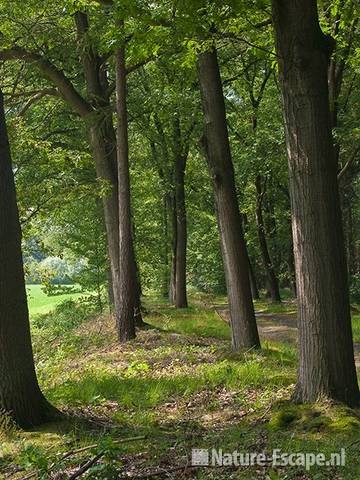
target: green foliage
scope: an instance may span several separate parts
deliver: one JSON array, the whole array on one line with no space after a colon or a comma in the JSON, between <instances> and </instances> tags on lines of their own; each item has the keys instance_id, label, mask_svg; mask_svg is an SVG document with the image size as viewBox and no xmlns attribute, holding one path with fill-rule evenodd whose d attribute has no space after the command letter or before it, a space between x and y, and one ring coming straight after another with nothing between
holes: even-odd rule
<instances>
[{"instance_id":1,"label":"green foliage","mask_svg":"<svg viewBox=\"0 0 360 480\"><path fill-rule=\"evenodd\" d=\"M31 444L26 444L20 454L18 460L20 466L26 469L31 468L35 468L39 470L39 479L46 479L49 466L49 462L46 453L41 447L35 446Z\"/></svg>"},{"instance_id":2,"label":"green foliage","mask_svg":"<svg viewBox=\"0 0 360 480\"><path fill-rule=\"evenodd\" d=\"M45 329L52 332L55 336L66 333L84 323L88 318L91 310L86 302L81 298L76 302L71 299L65 300L56 306L54 310L46 314L40 315L34 318L33 323L34 327L40 329Z\"/></svg>"}]
</instances>

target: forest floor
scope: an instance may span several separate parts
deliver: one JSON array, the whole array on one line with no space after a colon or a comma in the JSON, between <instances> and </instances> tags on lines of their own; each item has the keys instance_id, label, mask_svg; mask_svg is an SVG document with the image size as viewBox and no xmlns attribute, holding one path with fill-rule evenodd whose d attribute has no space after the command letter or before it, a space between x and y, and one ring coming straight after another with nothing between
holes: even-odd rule
<instances>
[{"instance_id":1,"label":"forest floor","mask_svg":"<svg viewBox=\"0 0 360 480\"><path fill-rule=\"evenodd\" d=\"M296 345L298 336L297 323L297 317L296 304L292 301L284 301L278 305L258 301L257 304L256 315L259 332L261 339L273 342L278 342ZM360 369L360 316L356 314L359 310L355 309L353 313L354 349L355 361L357 369ZM226 323L229 323L229 311L227 303L211 304L210 305Z\"/></svg>"},{"instance_id":2,"label":"forest floor","mask_svg":"<svg viewBox=\"0 0 360 480\"><path fill-rule=\"evenodd\" d=\"M188 309L176 310L155 297L145 298L146 322L152 327L139 333L137 339L124 346L118 344L111 315L89 315L87 307L70 301L48 314L35 317L32 323L34 350L40 384L48 399L66 414L66 419L31 431L21 431L8 425L7 431L2 434L0 448L0 479L15 479L152 479L280 479L285 480L360 479L360 411L325 402L313 405L294 406L290 400L296 378L295 305L290 302L279 306L257 301L260 330L262 337L262 350L237 354L231 353L229 326L219 317L227 311L224 299L194 296ZM346 448L346 465L342 467L313 467L308 471L303 467L255 466L191 467L192 448L221 449L225 452L266 452L270 455L274 448L286 452L308 452L330 454ZM359 318L354 319L354 335L359 335Z\"/></svg>"}]
</instances>

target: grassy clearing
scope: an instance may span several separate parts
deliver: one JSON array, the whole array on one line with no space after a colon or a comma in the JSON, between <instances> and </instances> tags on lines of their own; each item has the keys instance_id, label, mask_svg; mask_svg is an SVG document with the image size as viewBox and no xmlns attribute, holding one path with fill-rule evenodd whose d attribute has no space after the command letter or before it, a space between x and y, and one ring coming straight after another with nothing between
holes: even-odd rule
<instances>
[{"instance_id":1,"label":"grassy clearing","mask_svg":"<svg viewBox=\"0 0 360 480\"><path fill-rule=\"evenodd\" d=\"M230 350L230 329L212 310L195 305L180 311L168 306L158 299L152 298L146 302L147 315L146 320L153 328L140 332L137 339L124 346L119 346L114 333L113 320L108 316L97 317L81 305L69 303L32 323L37 369L41 385L48 398L68 415L67 420L29 432L13 431L3 436L0 449L0 472L15 480L37 468L39 478L66 478L82 464L101 450L105 456L81 478L106 479L124 478L187 464L192 448L221 448L225 451L271 452L276 447L288 452L308 451L329 454L347 446L347 467L314 467L308 472L301 467L251 467L212 469L200 469L186 474L160 475L156 478L241 479L359 479L358 461L360 438L360 412L324 403L299 407L289 403L296 376L296 353L290 345L264 342L263 350L234 355ZM88 450L60 459L65 452L96 444ZM146 439L119 444L117 440L140 435Z\"/></svg>"},{"instance_id":2,"label":"grassy clearing","mask_svg":"<svg viewBox=\"0 0 360 480\"><path fill-rule=\"evenodd\" d=\"M41 285L27 285L26 288L28 299L29 311L31 316L48 313L65 300L76 299L82 295L79 293L72 293L53 296L49 296L44 293Z\"/></svg>"}]
</instances>

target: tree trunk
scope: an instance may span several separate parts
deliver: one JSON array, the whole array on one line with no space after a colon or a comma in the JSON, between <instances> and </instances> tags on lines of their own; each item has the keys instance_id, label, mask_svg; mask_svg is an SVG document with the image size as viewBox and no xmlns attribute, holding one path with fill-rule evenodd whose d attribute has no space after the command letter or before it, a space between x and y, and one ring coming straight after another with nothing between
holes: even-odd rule
<instances>
[{"instance_id":1,"label":"tree trunk","mask_svg":"<svg viewBox=\"0 0 360 480\"><path fill-rule=\"evenodd\" d=\"M177 230L177 220L176 199L175 195L171 195L170 206L171 204L170 212L172 228L171 231L172 240L171 245L171 263L169 291L169 302L175 306L176 282L176 269L177 247L177 237L178 239Z\"/></svg>"},{"instance_id":2,"label":"tree trunk","mask_svg":"<svg viewBox=\"0 0 360 480\"><path fill-rule=\"evenodd\" d=\"M352 405L358 405L360 398L355 369L345 255L337 177L337 163L332 141L327 79L327 68L333 45L331 39L323 34L319 25L316 0L273 0L273 14L283 102L289 167L289 176L296 275L298 298L300 364L295 398L300 401L313 402L325 396Z\"/></svg>"},{"instance_id":3,"label":"tree trunk","mask_svg":"<svg viewBox=\"0 0 360 480\"><path fill-rule=\"evenodd\" d=\"M234 173L231 155L227 128L225 106L216 49L200 54L198 63L199 77L205 121L204 147L213 183L215 198L217 219L220 235L229 304L232 333L232 346L235 351L244 348L260 347L260 343L257 328L251 294L246 247L243 234L239 209L236 193Z\"/></svg>"},{"instance_id":4,"label":"tree trunk","mask_svg":"<svg viewBox=\"0 0 360 480\"><path fill-rule=\"evenodd\" d=\"M165 192L162 199L163 209L162 223L163 243L163 265L162 276L161 293L164 298L169 298L169 284L170 286L169 269L169 215L170 197L168 193L169 192Z\"/></svg>"},{"instance_id":5,"label":"tree trunk","mask_svg":"<svg viewBox=\"0 0 360 480\"><path fill-rule=\"evenodd\" d=\"M175 306L178 308L186 308L188 305L187 300L186 277L187 224L185 198L185 173L187 156L187 152L182 152L181 137L180 119L176 116L174 122L174 178L176 217L176 253L175 300Z\"/></svg>"},{"instance_id":6,"label":"tree trunk","mask_svg":"<svg viewBox=\"0 0 360 480\"><path fill-rule=\"evenodd\" d=\"M251 264L250 258L248 256L248 263L249 275L251 291L252 296L253 300L258 300L260 297L256 279L254 271Z\"/></svg>"},{"instance_id":7,"label":"tree trunk","mask_svg":"<svg viewBox=\"0 0 360 480\"><path fill-rule=\"evenodd\" d=\"M186 308L188 305L187 299L186 278L186 261L187 239L187 225L185 199L185 172L186 158L181 157L177 161L175 169L176 189L176 208L177 230L176 253L176 269L175 292L175 306L178 308Z\"/></svg>"},{"instance_id":8,"label":"tree trunk","mask_svg":"<svg viewBox=\"0 0 360 480\"><path fill-rule=\"evenodd\" d=\"M349 276L352 276L357 270L355 255L354 246L354 234L353 217L351 201L349 201L349 205L347 209L347 258L348 270Z\"/></svg>"},{"instance_id":9,"label":"tree trunk","mask_svg":"<svg viewBox=\"0 0 360 480\"><path fill-rule=\"evenodd\" d=\"M48 404L41 392L36 378L31 341L26 293L21 248L21 234L12 166L4 113L3 96L0 91L0 266L0 410L10 415L16 423L22 427L28 427L48 421L54 414L56 410Z\"/></svg>"},{"instance_id":10,"label":"tree trunk","mask_svg":"<svg viewBox=\"0 0 360 480\"><path fill-rule=\"evenodd\" d=\"M116 139L111 116L105 113L104 116L98 117L96 122L90 128L90 140L96 168L96 174L99 179L106 182L107 190L105 194L102 198L104 213L104 218L106 230L108 251L112 280L113 293L115 310L116 315L118 314L119 302L119 247L118 214L118 199L117 176Z\"/></svg>"},{"instance_id":11,"label":"tree trunk","mask_svg":"<svg viewBox=\"0 0 360 480\"><path fill-rule=\"evenodd\" d=\"M150 141L150 145L152 156L153 165L158 165L158 173L163 190L162 197L162 222L161 226L162 234L162 248L161 257L162 261L161 276L161 284L160 288L161 294L164 298L169 298L170 276L169 258L170 256L170 242L169 233L171 229L169 227L169 215L171 211L171 197L165 175L165 168L161 165L156 146L154 141ZM163 147L162 150L164 164L167 157L167 149ZM158 123L158 127L162 133L161 125Z\"/></svg>"},{"instance_id":12,"label":"tree trunk","mask_svg":"<svg viewBox=\"0 0 360 480\"><path fill-rule=\"evenodd\" d=\"M257 175L255 180L256 190L256 218L259 242L262 259L266 274L267 282L267 286L272 302L281 302L278 280L275 273L272 261L271 260L267 243L262 207L263 203L263 197L265 192L262 185L261 176Z\"/></svg>"},{"instance_id":13,"label":"tree trunk","mask_svg":"<svg viewBox=\"0 0 360 480\"><path fill-rule=\"evenodd\" d=\"M295 299L297 297L296 280L295 268L294 259L294 250L292 238L292 232L290 232L290 239L291 239L288 250L288 257L287 261L288 269L289 280L291 291Z\"/></svg>"},{"instance_id":14,"label":"tree trunk","mask_svg":"<svg viewBox=\"0 0 360 480\"><path fill-rule=\"evenodd\" d=\"M244 239L246 247L247 258L248 264L249 276L251 291L252 296L253 300L258 300L260 297L255 273L251 263L250 257L248 253L248 247L246 241L246 226L248 222L246 214L241 214L241 218L243 222Z\"/></svg>"},{"instance_id":15,"label":"tree trunk","mask_svg":"<svg viewBox=\"0 0 360 480\"><path fill-rule=\"evenodd\" d=\"M135 277L134 278L135 306L134 310L135 326L140 329L148 327L148 324L143 320L141 299L142 293L141 287L140 274L134 246L133 246L134 256L133 254L134 262L134 272ZM133 235L133 245L135 239L135 232Z\"/></svg>"},{"instance_id":16,"label":"tree trunk","mask_svg":"<svg viewBox=\"0 0 360 480\"><path fill-rule=\"evenodd\" d=\"M132 232L131 215L131 202L128 148L127 98L126 85L125 47L121 46L117 51L116 56L116 83L117 105L117 149L118 171L119 205L119 263L120 267L119 278L119 307L118 330L119 340L122 342L135 338L135 323L134 314L136 306L136 280L135 259ZM119 25L122 29L123 24Z\"/></svg>"},{"instance_id":17,"label":"tree trunk","mask_svg":"<svg viewBox=\"0 0 360 480\"><path fill-rule=\"evenodd\" d=\"M107 269L107 290L108 294L109 310L110 314L113 312L114 304L115 301L114 296L113 280L112 276L111 271L110 269Z\"/></svg>"},{"instance_id":18,"label":"tree trunk","mask_svg":"<svg viewBox=\"0 0 360 480\"><path fill-rule=\"evenodd\" d=\"M104 217L107 236L109 259L110 263L114 296L115 315L119 324L120 295L119 246L119 198L117 152L117 144L110 102L107 92L109 88L106 71L103 67L101 60L91 44L87 43L88 38L86 37L89 27L87 14L80 12L75 12L75 21L80 42L84 42L85 37L85 44L81 45L84 74L86 83L87 95L95 112L86 120L89 126L90 140L95 162L97 177L106 183L107 191L103 198ZM139 291L141 291L140 284L135 287L135 300L137 316L137 322L142 323L141 315ZM133 268L136 273L135 256L133 256L134 263ZM137 276L135 281L139 282Z\"/></svg>"}]
</instances>

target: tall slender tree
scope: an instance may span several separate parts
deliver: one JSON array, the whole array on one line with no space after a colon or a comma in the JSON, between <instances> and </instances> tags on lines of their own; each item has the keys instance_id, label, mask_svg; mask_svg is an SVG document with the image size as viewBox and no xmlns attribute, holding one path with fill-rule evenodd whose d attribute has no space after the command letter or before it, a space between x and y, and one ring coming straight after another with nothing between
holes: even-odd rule
<instances>
[{"instance_id":1,"label":"tall slender tree","mask_svg":"<svg viewBox=\"0 0 360 480\"><path fill-rule=\"evenodd\" d=\"M322 33L319 23L316 0L272 0L273 20L276 36L276 48L278 57L283 104L288 158L297 289L298 297L300 363L295 397L300 401L315 401L322 397L328 397L356 406L360 400L354 360L346 266L337 178L337 161L332 139L327 78L329 60L335 41Z\"/></svg>"},{"instance_id":2,"label":"tall slender tree","mask_svg":"<svg viewBox=\"0 0 360 480\"><path fill-rule=\"evenodd\" d=\"M214 188L217 218L220 235L228 296L232 331L232 345L234 350L245 348L260 347L260 342L255 317L250 285L247 255L236 192L234 172L229 142L224 99L216 49L209 50L199 55L198 67L205 122L204 146Z\"/></svg>"},{"instance_id":3,"label":"tall slender tree","mask_svg":"<svg viewBox=\"0 0 360 480\"><path fill-rule=\"evenodd\" d=\"M4 112L3 95L0 90L0 266L0 409L8 414L22 427L27 427L40 424L45 422L55 415L56 411L46 400L40 390L36 376L31 341L21 248L21 232L17 205L14 179Z\"/></svg>"},{"instance_id":4,"label":"tall slender tree","mask_svg":"<svg viewBox=\"0 0 360 480\"><path fill-rule=\"evenodd\" d=\"M125 45L123 41L116 51L116 94L117 116L117 154L119 195L118 199L119 205L119 303L118 334L121 342L129 340L135 337L135 311L136 307L137 287L134 250L132 233L131 212L130 174L129 169L128 127L127 110L127 94L126 77L125 54ZM123 21L119 21L118 25L122 32L124 24Z\"/></svg>"}]
</instances>

